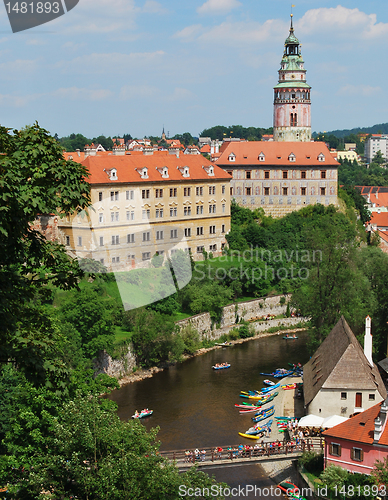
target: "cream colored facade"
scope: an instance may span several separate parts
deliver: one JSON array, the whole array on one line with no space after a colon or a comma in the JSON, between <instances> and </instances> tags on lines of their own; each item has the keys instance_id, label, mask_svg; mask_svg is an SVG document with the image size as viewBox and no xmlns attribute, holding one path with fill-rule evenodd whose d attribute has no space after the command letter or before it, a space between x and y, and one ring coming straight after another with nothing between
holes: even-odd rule
<instances>
[{"instance_id":1,"label":"cream colored facade","mask_svg":"<svg viewBox=\"0 0 388 500\"><path fill-rule=\"evenodd\" d=\"M110 272L148 266L152 257L156 254L169 256L179 249L190 252L195 260L203 258L203 250L216 256L220 255L226 242L226 235L230 229L230 178L219 168L212 166L221 174L221 178L217 177L217 173L209 176L201 165L204 162L211 163L198 155L198 166L190 165L189 177L178 180L160 178L143 180L127 182L120 182L121 172L117 172L118 182L91 183L92 208L88 210L88 215L82 214L70 219L59 221L59 230L62 242L72 254L80 258L90 258L102 262ZM198 169L201 169L202 179L198 178ZM162 159L160 166L165 165ZM185 163L185 158L179 163Z\"/></svg>"}]
</instances>

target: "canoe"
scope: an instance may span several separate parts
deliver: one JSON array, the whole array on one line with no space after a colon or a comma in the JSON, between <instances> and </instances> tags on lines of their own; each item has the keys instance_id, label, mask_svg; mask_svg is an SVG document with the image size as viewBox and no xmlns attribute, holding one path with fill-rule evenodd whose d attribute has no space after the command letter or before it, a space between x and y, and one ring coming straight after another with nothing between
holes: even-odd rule
<instances>
[{"instance_id":1,"label":"canoe","mask_svg":"<svg viewBox=\"0 0 388 500\"><path fill-rule=\"evenodd\" d=\"M275 385L275 382L271 381L272 380L265 379L263 382L267 385L271 386Z\"/></svg>"},{"instance_id":2,"label":"canoe","mask_svg":"<svg viewBox=\"0 0 388 500\"><path fill-rule=\"evenodd\" d=\"M136 415L137 414L132 415L132 419L140 419L149 416L153 414L153 410L148 410L144 412L144 411L141 412Z\"/></svg>"},{"instance_id":3,"label":"canoe","mask_svg":"<svg viewBox=\"0 0 388 500\"><path fill-rule=\"evenodd\" d=\"M292 420L296 417L282 416L278 416L280 417L275 417L276 420L284 420L289 421L287 420Z\"/></svg>"},{"instance_id":4,"label":"canoe","mask_svg":"<svg viewBox=\"0 0 388 500\"><path fill-rule=\"evenodd\" d=\"M282 482L278 484L278 488L279 488L284 492L290 493L294 493L297 491L299 491L299 489L295 484L290 482L291 481L282 481Z\"/></svg>"},{"instance_id":5,"label":"canoe","mask_svg":"<svg viewBox=\"0 0 388 500\"><path fill-rule=\"evenodd\" d=\"M227 364L220 366L213 366L211 367L215 370L218 370L230 368L231 365L227 363Z\"/></svg>"},{"instance_id":6,"label":"canoe","mask_svg":"<svg viewBox=\"0 0 388 500\"><path fill-rule=\"evenodd\" d=\"M260 412L254 417L252 417L252 419L254 422L258 422L266 419L273 415L275 411L273 406L265 410L263 410Z\"/></svg>"},{"instance_id":7,"label":"canoe","mask_svg":"<svg viewBox=\"0 0 388 500\"><path fill-rule=\"evenodd\" d=\"M296 387L296 383L293 384L283 385L280 387L285 390L295 389Z\"/></svg>"},{"instance_id":8,"label":"canoe","mask_svg":"<svg viewBox=\"0 0 388 500\"><path fill-rule=\"evenodd\" d=\"M293 339L298 339L298 337L297 336L293 337L295 336L288 337L290 336L284 336L283 339L290 339L295 340Z\"/></svg>"},{"instance_id":9,"label":"canoe","mask_svg":"<svg viewBox=\"0 0 388 500\"><path fill-rule=\"evenodd\" d=\"M238 434L242 437L244 437L250 439L261 439L264 435L264 433L261 433L256 435L252 435L239 432Z\"/></svg>"},{"instance_id":10,"label":"canoe","mask_svg":"<svg viewBox=\"0 0 388 500\"><path fill-rule=\"evenodd\" d=\"M261 403L260 405L252 404L248 405L240 404L235 404L235 407L238 408L246 410L250 410L256 408L258 409L261 408Z\"/></svg>"},{"instance_id":11,"label":"canoe","mask_svg":"<svg viewBox=\"0 0 388 500\"><path fill-rule=\"evenodd\" d=\"M270 387L263 388L261 389L261 393L267 394L266 393L270 392L276 388L280 386L280 382L276 384L275 384Z\"/></svg>"},{"instance_id":12,"label":"canoe","mask_svg":"<svg viewBox=\"0 0 388 500\"><path fill-rule=\"evenodd\" d=\"M239 410L239 413L242 414L246 414L256 412L262 407L258 406L260 407L256 407L252 409L247 409Z\"/></svg>"}]
</instances>

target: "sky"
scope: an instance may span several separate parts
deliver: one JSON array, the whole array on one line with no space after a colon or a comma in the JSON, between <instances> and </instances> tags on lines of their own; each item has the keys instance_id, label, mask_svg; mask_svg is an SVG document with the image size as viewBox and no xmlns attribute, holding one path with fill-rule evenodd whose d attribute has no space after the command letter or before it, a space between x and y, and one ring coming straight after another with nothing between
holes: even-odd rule
<instances>
[{"instance_id":1,"label":"sky","mask_svg":"<svg viewBox=\"0 0 388 500\"><path fill-rule=\"evenodd\" d=\"M90 138L100 135L113 136L130 133L133 137L160 136L163 128L170 137L187 131L197 137L204 129L217 125L241 125L267 128L273 125L273 88L278 81L278 72L290 24L291 2L282 0L80 0L76 7L53 21L22 32L12 33L5 7L0 6L0 125L18 129L35 122L60 137L79 132ZM388 100L384 92L388 78L386 47L388 42L388 2L384 0L336 0L295 0L293 10L295 34L301 43L308 83L312 88L312 132L368 126L388 122Z\"/></svg>"}]
</instances>

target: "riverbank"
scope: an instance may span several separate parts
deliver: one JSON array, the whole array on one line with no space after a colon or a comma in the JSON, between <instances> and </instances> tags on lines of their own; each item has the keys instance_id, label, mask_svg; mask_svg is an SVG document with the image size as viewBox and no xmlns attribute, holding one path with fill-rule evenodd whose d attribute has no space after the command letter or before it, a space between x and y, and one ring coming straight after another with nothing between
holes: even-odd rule
<instances>
[{"instance_id":1,"label":"riverbank","mask_svg":"<svg viewBox=\"0 0 388 500\"><path fill-rule=\"evenodd\" d=\"M125 375L117 380L121 388L126 385L153 377L153 375L162 371L172 365L167 365L159 367L152 367L148 369L140 369L133 373ZM232 340L227 343L230 345L235 345L271 336L287 334L293 334L299 332L306 331L308 328L295 328L293 329L281 330L273 332L261 332L257 335L243 339ZM229 348L221 345L215 345L208 348L202 348L197 351L191 356L184 356L182 362L193 357L199 356L216 349ZM274 327L269 325L269 329ZM293 392L291 391L282 391L285 392Z\"/></svg>"}]
</instances>

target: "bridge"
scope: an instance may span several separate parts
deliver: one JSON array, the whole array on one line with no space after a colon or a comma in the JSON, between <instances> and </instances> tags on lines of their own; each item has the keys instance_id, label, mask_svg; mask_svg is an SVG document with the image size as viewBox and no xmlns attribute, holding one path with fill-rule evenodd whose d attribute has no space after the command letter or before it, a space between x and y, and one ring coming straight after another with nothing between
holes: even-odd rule
<instances>
[{"instance_id":1,"label":"bridge","mask_svg":"<svg viewBox=\"0 0 388 500\"><path fill-rule=\"evenodd\" d=\"M195 464L202 469L214 467L226 467L235 466L243 464L296 459L305 451L322 451L324 446L324 440L321 438L307 438L301 445L297 446L294 442L285 440L281 441L268 442L252 445L235 445L223 446L222 448L214 447L197 448L194 450L181 450L161 451L160 455L174 462L181 471L187 470Z\"/></svg>"}]
</instances>

